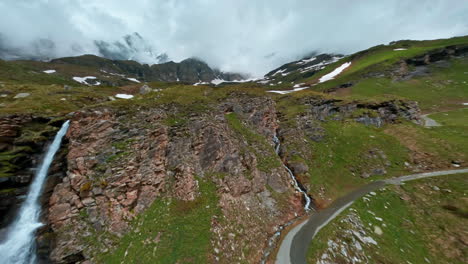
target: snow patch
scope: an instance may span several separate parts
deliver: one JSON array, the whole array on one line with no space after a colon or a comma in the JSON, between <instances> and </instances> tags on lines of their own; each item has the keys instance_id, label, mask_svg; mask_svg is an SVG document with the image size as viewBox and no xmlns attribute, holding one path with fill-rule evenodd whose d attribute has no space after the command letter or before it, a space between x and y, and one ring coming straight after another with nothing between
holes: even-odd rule
<instances>
[{"instance_id":1,"label":"snow patch","mask_svg":"<svg viewBox=\"0 0 468 264\"><path fill-rule=\"evenodd\" d=\"M126 94L116 94L115 96L116 98L125 99L131 99L135 96L132 95Z\"/></svg>"},{"instance_id":2,"label":"snow patch","mask_svg":"<svg viewBox=\"0 0 468 264\"><path fill-rule=\"evenodd\" d=\"M92 76L88 76L84 77L73 77L72 79L75 81L85 85L96 85L96 86L101 84L102 83L98 82L95 84L90 84L86 81L88 80L92 80L97 79L96 77Z\"/></svg>"},{"instance_id":3,"label":"snow patch","mask_svg":"<svg viewBox=\"0 0 468 264\"><path fill-rule=\"evenodd\" d=\"M202 82L200 79L200 81L194 84L192 85L194 86L203 85L207 85L210 83L206 82Z\"/></svg>"},{"instance_id":4,"label":"snow patch","mask_svg":"<svg viewBox=\"0 0 468 264\"><path fill-rule=\"evenodd\" d=\"M273 76L275 76L282 73L286 71L286 69L283 69L279 70L272 75Z\"/></svg>"},{"instance_id":5,"label":"snow patch","mask_svg":"<svg viewBox=\"0 0 468 264\"><path fill-rule=\"evenodd\" d=\"M56 73L56 70L47 70L43 71L44 73L49 74Z\"/></svg>"},{"instance_id":6,"label":"snow patch","mask_svg":"<svg viewBox=\"0 0 468 264\"><path fill-rule=\"evenodd\" d=\"M340 66L330 73L325 75L320 78L319 83L322 83L333 79L337 76L347 68L351 65L351 62L347 62Z\"/></svg>"},{"instance_id":7,"label":"snow patch","mask_svg":"<svg viewBox=\"0 0 468 264\"><path fill-rule=\"evenodd\" d=\"M343 57L337 56L336 56L331 59L326 61L323 61L317 64L312 65L300 70L301 73L305 73L312 70L319 71L317 70L321 70L326 67L325 66L335 62L342 58Z\"/></svg>"},{"instance_id":8,"label":"snow patch","mask_svg":"<svg viewBox=\"0 0 468 264\"><path fill-rule=\"evenodd\" d=\"M266 92L281 94L287 94L299 91L310 88L311 87L297 87L299 88L295 88L292 90L272 90Z\"/></svg>"},{"instance_id":9,"label":"snow patch","mask_svg":"<svg viewBox=\"0 0 468 264\"><path fill-rule=\"evenodd\" d=\"M222 84L220 83L227 82L225 80L221 79L215 79L211 81L212 84L217 85Z\"/></svg>"},{"instance_id":10,"label":"snow patch","mask_svg":"<svg viewBox=\"0 0 468 264\"><path fill-rule=\"evenodd\" d=\"M463 105L468 106L468 103L463 103Z\"/></svg>"},{"instance_id":11,"label":"snow patch","mask_svg":"<svg viewBox=\"0 0 468 264\"><path fill-rule=\"evenodd\" d=\"M313 58L305 59L302 60L295 64L300 65L306 64L315 60L316 60L316 57L311 57Z\"/></svg>"},{"instance_id":12,"label":"snow patch","mask_svg":"<svg viewBox=\"0 0 468 264\"><path fill-rule=\"evenodd\" d=\"M403 51L408 49L405 48L396 48L398 49L394 49L394 51Z\"/></svg>"},{"instance_id":13,"label":"snow patch","mask_svg":"<svg viewBox=\"0 0 468 264\"><path fill-rule=\"evenodd\" d=\"M257 82L260 84L267 84L272 80L261 80Z\"/></svg>"},{"instance_id":14,"label":"snow patch","mask_svg":"<svg viewBox=\"0 0 468 264\"><path fill-rule=\"evenodd\" d=\"M127 78L127 80L138 83L142 83L140 81L135 78Z\"/></svg>"}]
</instances>

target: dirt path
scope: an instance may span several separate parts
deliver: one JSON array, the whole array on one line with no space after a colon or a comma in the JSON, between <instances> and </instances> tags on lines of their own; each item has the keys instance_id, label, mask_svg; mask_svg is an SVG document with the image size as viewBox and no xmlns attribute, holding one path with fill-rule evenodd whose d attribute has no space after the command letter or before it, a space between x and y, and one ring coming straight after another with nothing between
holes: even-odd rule
<instances>
[{"instance_id":1,"label":"dirt path","mask_svg":"<svg viewBox=\"0 0 468 264\"><path fill-rule=\"evenodd\" d=\"M329 207L321 211L312 214L308 220L292 229L289 232L281 242L275 263L280 264L306 264L306 258L307 250L312 240L319 231L343 211L350 206L351 206L354 201L362 197L372 191L379 189L388 184L398 185L408 181L431 177L464 173L468 173L468 169L458 169L456 170L440 171L416 174L408 175L380 181L376 181L366 185L338 199Z\"/></svg>"}]
</instances>

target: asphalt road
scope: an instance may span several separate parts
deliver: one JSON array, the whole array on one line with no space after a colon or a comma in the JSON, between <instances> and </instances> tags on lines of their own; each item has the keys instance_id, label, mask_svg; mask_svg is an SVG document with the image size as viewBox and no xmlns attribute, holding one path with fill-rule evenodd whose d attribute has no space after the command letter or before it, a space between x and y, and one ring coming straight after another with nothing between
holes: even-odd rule
<instances>
[{"instance_id":1,"label":"asphalt road","mask_svg":"<svg viewBox=\"0 0 468 264\"><path fill-rule=\"evenodd\" d=\"M468 173L468 169L459 169L453 170L432 172L408 175L380 181L376 181L366 185L338 199L327 208L318 212L312 214L308 220L292 229L288 233L282 241L277 255L276 262L278 264L305 264L307 251L308 248L313 239L320 229L326 225L349 206L356 200L371 192L381 188L387 184L391 184L395 185L405 183L403 182L431 177L454 174Z\"/></svg>"}]
</instances>

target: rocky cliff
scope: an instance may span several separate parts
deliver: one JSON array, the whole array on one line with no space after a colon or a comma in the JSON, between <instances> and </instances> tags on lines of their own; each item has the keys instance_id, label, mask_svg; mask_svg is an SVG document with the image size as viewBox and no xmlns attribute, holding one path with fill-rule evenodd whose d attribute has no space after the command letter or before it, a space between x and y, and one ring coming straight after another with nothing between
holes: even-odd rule
<instances>
[{"instance_id":1,"label":"rocky cliff","mask_svg":"<svg viewBox=\"0 0 468 264\"><path fill-rule=\"evenodd\" d=\"M210 82L216 79L221 79L227 81L232 81L246 79L241 74L231 73L226 73L212 68L203 61L193 58L184 60L178 63L172 61L164 63L151 65L145 64L141 64L135 61L129 60L112 60L92 55L83 55L83 56L54 59L42 67L56 68L71 67L73 66L86 67L89 75L93 71L95 76L100 76L103 72L115 76L119 75L138 78L139 80L149 82L159 81L168 82L185 82L189 83ZM107 80L104 77L103 81Z\"/></svg>"},{"instance_id":2,"label":"rocky cliff","mask_svg":"<svg viewBox=\"0 0 468 264\"><path fill-rule=\"evenodd\" d=\"M56 237L51 257L54 262L67 263L84 260L96 260L97 253L108 251L119 246L103 234L122 236L131 231L131 220L143 213L157 200L168 198L188 203L198 200L201 195L201 183L208 181L213 183L221 212L219 216L213 215L211 221L211 251L209 257L213 262L231 263L241 258L255 262L259 260L267 240L278 224L286 222L302 213L301 196L294 193L281 162L274 152L272 140L278 126L273 100L266 98L244 98L228 100L218 105L211 113L186 113L174 106L131 113L114 111L107 109L77 112L73 117L68 135L67 176L56 187L50 200L49 219L52 230ZM92 237L100 246L91 245L87 242Z\"/></svg>"},{"instance_id":3,"label":"rocky cliff","mask_svg":"<svg viewBox=\"0 0 468 264\"><path fill-rule=\"evenodd\" d=\"M321 122L328 118L348 117L362 108L377 112L371 118L367 112L355 117L357 121L370 125L380 125L385 122L397 122L398 118L417 119L418 113L417 105L404 102L389 102L371 105L310 98L301 102L311 110L295 121L296 125L280 127L279 119L286 125L288 121L277 115L278 111L273 100L268 97L257 97L238 95L209 106L209 110L190 110L179 105L171 104L156 108L128 110L105 108L76 112L72 118L68 136L67 172L61 183L56 186L49 202L48 217L51 229L41 237L51 237L51 260L56 263L97 262L110 258L122 248L122 255L135 254L132 250L135 244L122 242L136 232L143 236L158 225L146 227L143 219L157 222L159 217L166 217L154 211L154 204L167 200L166 207L175 202L179 210L208 210L213 205L217 211L207 212L209 245L207 258L209 262L228 263L245 260L250 263L259 262L270 237L279 226L303 214L303 199L292 187L283 163L287 164L299 175L305 171L302 164L295 163L286 147L280 151L282 158L278 157L274 150L273 137L279 131L280 138L291 144L300 132L320 141ZM140 247L153 248L171 237L174 230L163 230L145 237ZM212 192L211 205L202 205L207 192ZM206 185L213 185L211 191L207 191ZM156 219L147 217L152 211Z\"/></svg>"},{"instance_id":4,"label":"rocky cliff","mask_svg":"<svg viewBox=\"0 0 468 264\"><path fill-rule=\"evenodd\" d=\"M27 188L35 172L33 168L37 166L41 158L48 141L58 129L56 126L60 125L51 118L47 118L31 115L9 115L0 117L0 218L0 228L5 227L11 220L27 192ZM49 183L45 191L45 200L47 198L55 181L61 177L61 169L59 165L64 163L64 154L63 152L58 155L55 163L50 172Z\"/></svg>"}]
</instances>

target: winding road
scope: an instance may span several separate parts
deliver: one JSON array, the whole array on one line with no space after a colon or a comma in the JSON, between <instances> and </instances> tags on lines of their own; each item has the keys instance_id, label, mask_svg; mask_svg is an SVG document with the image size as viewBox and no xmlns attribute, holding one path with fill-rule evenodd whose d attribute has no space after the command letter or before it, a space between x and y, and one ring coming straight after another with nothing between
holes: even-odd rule
<instances>
[{"instance_id":1,"label":"winding road","mask_svg":"<svg viewBox=\"0 0 468 264\"><path fill-rule=\"evenodd\" d=\"M321 229L358 199L371 192L381 188L388 184L397 185L408 181L431 177L464 173L468 173L468 169L457 169L455 170L440 171L408 175L379 181L375 181L364 186L338 199L327 208L321 211L312 214L308 220L298 225L289 231L282 241L277 255L275 264L305 264L307 251L312 240Z\"/></svg>"}]
</instances>

